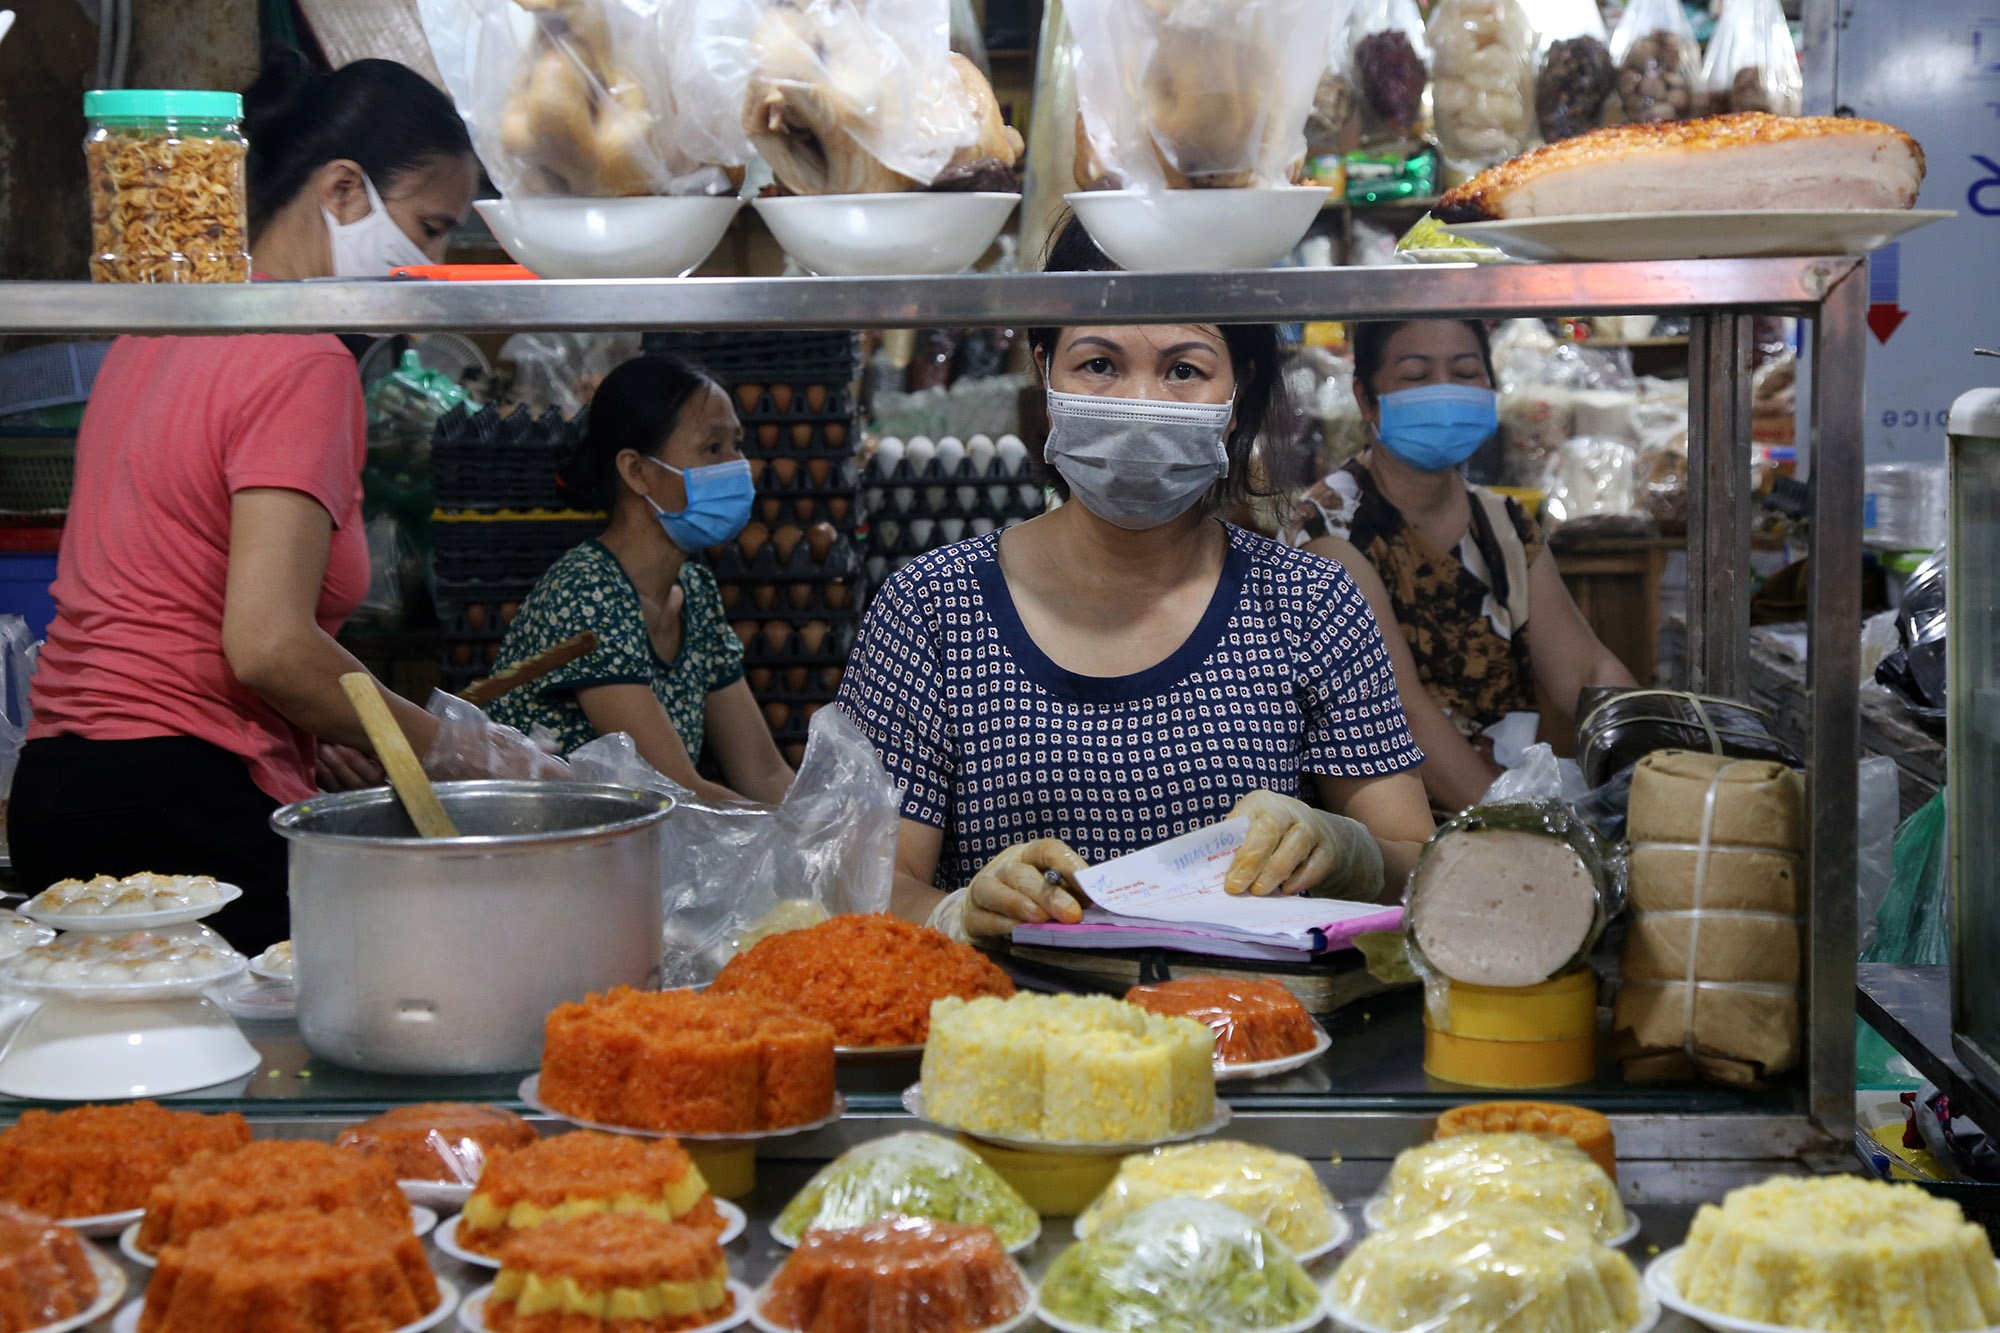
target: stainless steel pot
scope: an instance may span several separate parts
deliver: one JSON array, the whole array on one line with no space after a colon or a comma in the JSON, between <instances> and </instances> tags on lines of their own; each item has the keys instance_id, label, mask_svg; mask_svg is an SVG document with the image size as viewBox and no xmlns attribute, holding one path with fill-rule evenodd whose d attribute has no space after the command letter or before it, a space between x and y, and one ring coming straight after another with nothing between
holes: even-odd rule
<instances>
[{"instance_id":1,"label":"stainless steel pot","mask_svg":"<svg viewBox=\"0 0 2000 1333\"><path fill-rule=\"evenodd\" d=\"M462 833L454 839L420 840L393 794L385 788L311 798L275 812L272 826L290 841L289 889L299 1030L312 1053L347 1067L389 1073L466 1074L531 1069L539 1065L545 1016L556 1005L614 985L649 986L659 980L663 943L660 869L670 797L628 788L564 782L470 781L438 784L439 799Z\"/></svg>"}]
</instances>

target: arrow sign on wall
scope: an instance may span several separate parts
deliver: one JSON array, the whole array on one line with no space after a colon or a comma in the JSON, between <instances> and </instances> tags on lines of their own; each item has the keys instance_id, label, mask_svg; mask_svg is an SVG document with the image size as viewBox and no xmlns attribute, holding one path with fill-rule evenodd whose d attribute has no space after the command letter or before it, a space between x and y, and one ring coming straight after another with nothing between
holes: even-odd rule
<instances>
[{"instance_id":1,"label":"arrow sign on wall","mask_svg":"<svg viewBox=\"0 0 2000 1333\"><path fill-rule=\"evenodd\" d=\"M1892 242L1870 256L1868 278L1870 303L1866 318L1867 324L1880 343L1886 343L1909 315L1899 304L1900 278L1900 243Z\"/></svg>"}]
</instances>

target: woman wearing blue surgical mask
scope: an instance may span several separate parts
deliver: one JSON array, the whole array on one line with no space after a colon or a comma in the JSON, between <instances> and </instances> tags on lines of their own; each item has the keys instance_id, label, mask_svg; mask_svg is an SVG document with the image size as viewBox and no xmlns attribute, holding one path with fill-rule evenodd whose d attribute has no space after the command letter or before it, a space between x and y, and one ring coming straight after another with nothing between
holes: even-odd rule
<instances>
[{"instance_id":1,"label":"woman wearing blue surgical mask","mask_svg":"<svg viewBox=\"0 0 2000 1333\"><path fill-rule=\"evenodd\" d=\"M1281 401L1276 332L1268 326L1073 326L1029 331L1054 428L1044 452L1063 505L1027 523L926 554L893 575L873 600L845 674L840 700L905 791L894 908L982 943L1004 940L1016 923L1079 919L1078 869L1241 814L1249 817L1248 840L1229 866L1228 888L1257 895L1310 892L1365 901L1394 899L1432 827L1381 636L1365 602L1339 568L1221 522L1221 506L1246 494L1251 444ZM1073 220L1053 241L1047 269L1104 270L1112 267Z\"/></svg>"},{"instance_id":2,"label":"woman wearing blue surgical mask","mask_svg":"<svg viewBox=\"0 0 2000 1333\"><path fill-rule=\"evenodd\" d=\"M1587 686L1633 684L1629 670L1596 638L1573 602L1535 523L1514 500L1465 482L1458 469L1497 432L1497 403L1486 328L1477 321L1436 320L1355 325L1355 391L1376 439L1367 452L1311 488L1280 539L1345 565L1383 623L1397 628L1388 643L1405 711L1426 759L1421 771L1433 807L1453 812L1477 801L1499 772L1481 732L1511 713L1551 713L1549 733L1567 735L1578 693Z\"/></svg>"},{"instance_id":3,"label":"woman wearing blue surgical mask","mask_svg":"<svg viewBox=\"0 0 2000 1333\"><path fill-rule=\"evenodd\" d=\"M597 650L494 702L492 718L524 731L544 725L567 751L598 736L624 731L653 768L710 800L779 801L794 776L780 755L744 677L744 649L727 622L716 579L699 557L702 550L733 541L750 520L754 496L750 464L741 456L742 428L727 393L698 369L673 357L645 356L621 364L604 379L591 402L586 433L558 475L581 508L607 511L610 523L599 537L567 552L536 584L507 631L495 671L518 664L586 630L597 635ZM697 777L695 763L705 744L719 762L727 787Z\"/></svg>"}]
</instances>

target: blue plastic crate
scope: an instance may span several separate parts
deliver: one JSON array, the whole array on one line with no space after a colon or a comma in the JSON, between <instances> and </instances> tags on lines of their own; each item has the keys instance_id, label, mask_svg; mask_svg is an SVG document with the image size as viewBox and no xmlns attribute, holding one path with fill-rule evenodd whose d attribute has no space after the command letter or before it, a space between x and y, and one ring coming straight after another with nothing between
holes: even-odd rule
<instances>
[{"instance_id":1,"label":"blue plastic crate","mask_svg":"<svg viewBox=\"0 0 2000 1333\"><path fill-rule=\"evenodd\" d=\"M35 639L46 638L47 628L56 613L50 586L56 574L57 556L52 552L0 552L0 614L22 615Z\"/></svg>"}]
</instances>

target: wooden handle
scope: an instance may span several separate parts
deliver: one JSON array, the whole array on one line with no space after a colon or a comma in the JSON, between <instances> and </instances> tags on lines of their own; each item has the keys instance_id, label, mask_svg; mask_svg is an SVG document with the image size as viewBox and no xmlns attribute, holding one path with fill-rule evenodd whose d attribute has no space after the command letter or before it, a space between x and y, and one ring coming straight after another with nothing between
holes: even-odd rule
<instances>
[{"instance_id":1,"label":"wooden handle","mask_svg":"<svg viewBox=\"0 0 2000 1333\"><path fill-rule=\"evenodd\" d=\"M445 812L427 775L384 699L374 678L364 671L341 675L339 683L351 702L397 794L422 838L456 838L459 831Z\"/></svg>"},{"instance_id":2,"label":"wooden handle","mask_svg":"<svg viewBox=\"0 0 2000 1333\"><path fill-rule=\"evenodd\" d=\"M600 643L594 632L584 631L496 675L471 683L458 697L482 707L500 697L532 682L595 651Z\"/></svg>"}]
</instances>

